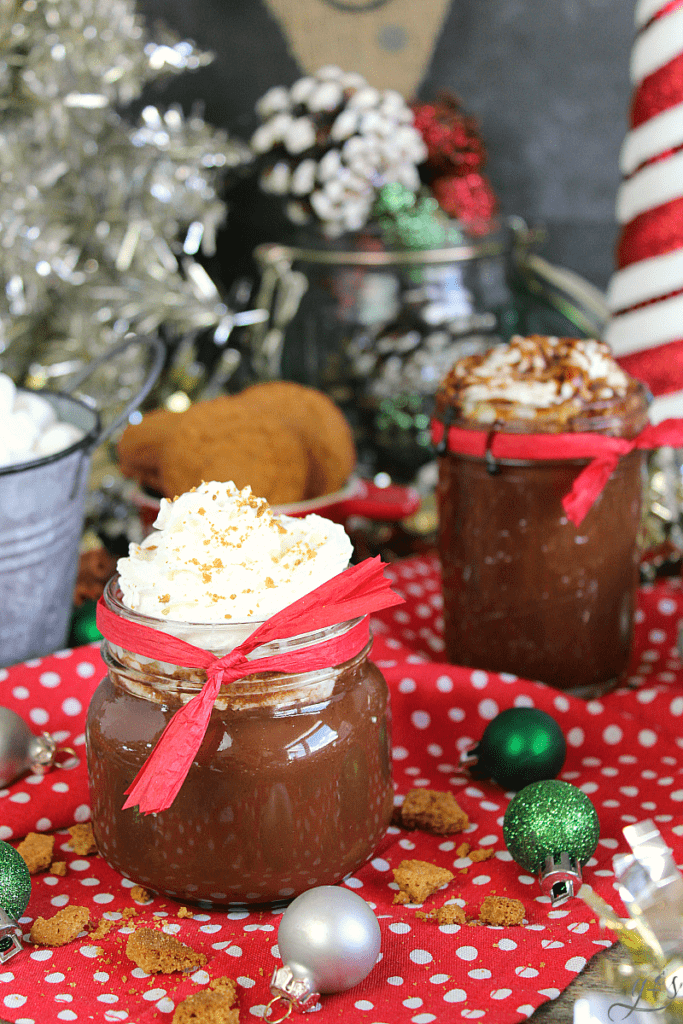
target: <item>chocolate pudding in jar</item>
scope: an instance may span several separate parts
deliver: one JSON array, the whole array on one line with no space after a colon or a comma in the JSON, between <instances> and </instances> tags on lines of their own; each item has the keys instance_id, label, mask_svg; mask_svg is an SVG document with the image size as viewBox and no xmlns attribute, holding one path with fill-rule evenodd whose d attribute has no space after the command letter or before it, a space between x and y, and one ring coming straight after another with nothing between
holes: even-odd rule
<instances>
[{"instance_id":1,"label":"chocolate pudding in jar","mask_svg":"<svg viewBox=\"0 0 683 1024\"><path fill-rule=\"evenodd\" d=\"M493 459L447 450L440 453L438 491L446 653L450 662L540 681L581 696L595 696L615 686L629 659L638 580L637 536L641 522L643 453L635 450L621 458L602 491L578 527L569 520L561 502L589 460L549 459ZM595 433L628 439L636 437L647 423L648 396L644 387L621 370L605 344L597 340L515 336L509 344L457 361L437 392L436 419L445 425L479 432L517 434Z\"/></svg>"},{"instance_id":2,"label":"chocolate pudding in jar","mask_svg":"<svg viewBox=\"0 0 683 1024\"><path fill-rule=\"evenodd\" d=\"M308 672L252 674L220 688L203 742L173 803L166 810L143 816L136 807L123 810L125 794L176 711L200 691L206 672L144 657L106 640L102 650L109 672L96 691L88 712L86 733L93 827L99 851L112 866L134 882L181 900L221 906L285 901L316 885L334 884L370 858L389 824L394 802L390 766L390 719L387 686L380 672L368 659L370 643L345 662ZM229 485L212 483L162 506L156 531L119 563L120 575L108 583L104 598L109 609L124 619L149 625L220 655L228 653L273 613L345 569L352 549L342 528L313 515L301 521L273 515L265 502ZM294 651L345 634L358 619L257 648L254 658ZM191 609L202 611L209 621L190 622Z\"/></svg>"}]
</instances>

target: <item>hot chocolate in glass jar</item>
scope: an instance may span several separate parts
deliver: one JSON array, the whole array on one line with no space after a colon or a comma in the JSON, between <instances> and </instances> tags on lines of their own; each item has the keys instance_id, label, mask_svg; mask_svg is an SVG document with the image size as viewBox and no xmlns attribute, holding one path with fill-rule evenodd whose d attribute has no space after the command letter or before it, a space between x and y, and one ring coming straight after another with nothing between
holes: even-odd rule
<instances>
[{"instance_id":1,"label":"hot chocolate in glass jar","mask_svg":"<svg viewBox=\"0 0 683 1024\"><path fill-rule=\"evenodd\" d=\"M125 876L152 889L183 900L223 906L284 901L313 886L335 883L361 865L373 853L389 822L394 802L390 765L390 723L387 686L379 670L368 660L369 642L346 660L307 672L255 672L220 687L204 739L170 808L146 815L133 806L123 811L127 791L175 713L201 691L206 672L143 656L110 640L102 645L109 672L96 691L88 712L86 735L94 834L102 856ZM221 656L234 649L264 620L346 569L352 548L343 528L314 515L299 520L273 514L265 501L229 484L209 483L171 502L163 500L155 531L119 563L119 575L109 582L103 599L109 611L127 622L151 626ZM358 619L266 645L253 656L288 654L347 634Z\"/></svg>"},{"instance_id":2,"label":"hot chocolate in glass jar","mask_svg":"<svg viewBox=\"0 0 683 1024\"><path fill-rule=\"evenodd\" d=\"M633 440L647 424L648 396L644 387L618 367L607 345L597 340L536 336L512 338L510 343L458 361L442 383L436 399L435 436L445 435L440 447L438 493L446 652L452 663L516 675L589 697L611 688L627 665L631 645L638 577L637 536L641 519L643 453L635 450L622 457L580 525L570 522L562 501L589 460L545 457L493 458L495 435L596 434ZM468 433L459 435L466 442L445 444L449 427L486 436L484 455L466 454Z\"/></svg>"}]
</instances>

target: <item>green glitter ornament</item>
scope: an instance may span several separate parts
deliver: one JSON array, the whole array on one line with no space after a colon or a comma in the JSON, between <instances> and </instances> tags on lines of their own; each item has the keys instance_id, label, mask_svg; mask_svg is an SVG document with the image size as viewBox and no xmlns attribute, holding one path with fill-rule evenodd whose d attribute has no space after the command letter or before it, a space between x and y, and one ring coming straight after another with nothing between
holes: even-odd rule
<instances>
[{"instance_id":1,"label":"green glitter ornament","mask_svg":"<svg viewBox=\"0 0 683 1024\"><path fill-rule=\"evenodd\" d=\"M555 778L563 766L566 756L566 744L562 731L556 721L542 709L525 707L512 707L498 714L487 726L479 743L461 755L461 765L469 769L474 778L491 778L505 789L518 791L534 782Z\"/></svg>"},{"instance_id":2,"label":"green glitter ornament","mask_svg":"<svg viewBox=\"0 0 683 1024\"><path fill-rule=\"evenodd\" d=\"M31 878L25 862L19 853L8 843L0 840L0 963L4 962L21 949L21 929L17 924L18 919L24 914L31 894Z\"/></svg>"},{"instance_id":3,"label":"green glitter ornament","mask_svg":"<svg viewBox=\"0 0 683 1024\"><path fill-rule=\"evenodd\" d=\"M97 601L87 601L74 610L71 621L69 636L69 645L73 647L82 646L102 639L102 635L96 626L96 617Z\"/></svg>"},{"instance_id":4,"label":"green glitter ornament","mask_svg":"<svg viewBox=\"0 0 683 1024\"><path fill-rule=\"evenodd\" d=\"M516 862L531 873L538 874L543 892L549 896L554 907L575 895L581 883L581 865L585 864L595 851L600 831L597 813L589 798L579 789L566 782L552 779L533 783L525 787L511 800L504 818L503 833L507 848Z\"/></svg>"}]
</instances>

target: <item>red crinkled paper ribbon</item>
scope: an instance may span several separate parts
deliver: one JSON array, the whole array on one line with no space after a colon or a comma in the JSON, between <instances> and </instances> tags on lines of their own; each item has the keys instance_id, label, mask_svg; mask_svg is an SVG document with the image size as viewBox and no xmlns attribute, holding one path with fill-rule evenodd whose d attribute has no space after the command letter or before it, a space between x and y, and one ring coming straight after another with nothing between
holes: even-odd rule
<instances>
[{"instance_id":1,"label":"red crinkled paper ribbon","mask_svg":"<svg viewBox=\"0 0 683 1024\"><path fill-rule=\"evenodd\" d=\"M654 449L663 446L683 446L683 419L667 419L656 425L649 425L635 438L631 440L592 433L528 434L480 431L453 427L448 428L447 447L450 452L484 458L489 453L495 459L550 460L590 459L589 463L577 476L570 491L561 501L568 517L576 526L580 525L612 474L620 458L634 450ZM432 440L436 446L444 439L444 424L437 420L432 420Z\"/></svg>"},{"instance_id":2,"label":"red crinkled paper ribbon","mask_svg":"<svg viewBox=\"0 0 683 1024\"><path fill-rule=\"evenodd\" d=\"M123 809L137 805L142 813L156 813L171 806L185 779L205 735L216 697L221 687L250 674L277 671L292 673L313 671L344 662L361 652L369 639L367 614L402 603L404 599L392 591L383 574L382 560L378 556L354 565L272 616L227 655L221 657L154 628L123 618L109 609L101 597L97 607L97 626L107 640L137 654L181 666L206 669L207 679L199 694L178 710L166 726L155 747L126 793L128 797ZM306 634L359 616L363 619L341 636L319 642L303 649L255 659L246 656L261 645Z\"/></svg>"}]
</instances>

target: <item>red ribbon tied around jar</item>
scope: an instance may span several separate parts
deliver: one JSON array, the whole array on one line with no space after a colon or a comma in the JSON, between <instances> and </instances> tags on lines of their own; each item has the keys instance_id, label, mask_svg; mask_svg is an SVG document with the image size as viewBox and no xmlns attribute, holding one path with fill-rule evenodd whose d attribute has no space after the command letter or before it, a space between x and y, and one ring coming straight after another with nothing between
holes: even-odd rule
<instances>
[{"instance_id":1,"label":"red ribbon tied around jar","mask_svg":"<svg viewBox=\"0 0 683 1024\"><path fill-rule=\"evenodd\" d=\"M152 627L125 619L109 609L100 597L97 608L97 626L107 641L143 656L186 667L206 669L207 679L200 692L175 713L160 736L153 750L126 793L125 809L138 805L140 813L156 813L171 806L185 779L205 735L215 700L222 686L254 673L275 672L296 673L316 670L343 663L361 653L370 638L367 614L402 603L404 599L393 591L383 573L383 564L378 556L352 566L270 617L239 645L222 657ZM260 658L247 657L256 648L273 641L297 637L359 617L363 617L341 635L302 648Z\"/></svg>"},{"instance_id":2,"label":"red ribbon tied around jar","mask_svg":"<svg viewBox=\"0 0 683 1024\"><path fill-rule=\"evenodd\" d=\"M665 419L659 424L646 426L640 434L630 440L593 433L521 434L448 427L438 420L432 420L431 439L440 452L447 451L481 458L521 460L590 460L585 468L579 472L568 494L563 497L562 504L569 519L578 527L602 491L621 458L635 450L648 450L666 446L683 447L683 419Z\"/></svg>"}]
</instances>

